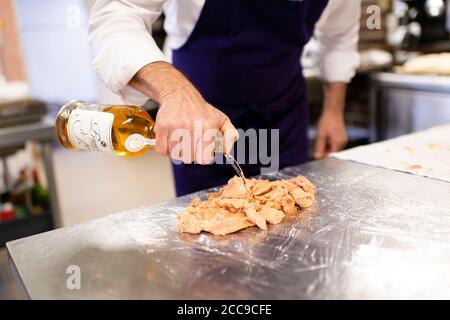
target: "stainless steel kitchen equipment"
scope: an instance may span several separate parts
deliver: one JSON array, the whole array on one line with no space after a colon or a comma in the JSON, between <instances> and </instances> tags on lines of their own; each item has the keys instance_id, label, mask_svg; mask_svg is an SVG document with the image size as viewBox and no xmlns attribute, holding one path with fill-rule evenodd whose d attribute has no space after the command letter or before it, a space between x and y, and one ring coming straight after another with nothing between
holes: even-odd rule
<instances>
[{"instance_id":1,"label":"stainless steel kitchen equipment","mask_svg":"<svg viewBox=\"0 0 450 320\"><path fill-rule=\"evenodd\" d=\"M176 216L195 196L205 197L204 192L141 208L8 243L7 248L18 278L23 285L26 296L33 299L295 299L305 298L330 299L450 298L450 183L334 159L327 159L284 170L268 178L285 178L304 174L317 185L317 203L313 208L279 225L270 227L267 232L254 228L225 237L202 235L179 234L176 229ZM81 286L79 290L66 284L74 269L79 270Z\"/></svg>"},{"instance_id":2,"label":"stainless steel kitchen equipment","mask_svg":"<svg viewBox=\"0 0 450 320\"><path fill-rule=\"evenodd\" d=\"M34 100L20 100L22 101L4 102L0 103L0 128L8 127L41 121L47 112L46 105L42 102Z\"/></svg>"},{"instance_id":3,"label":"stainless steel kitchen equipment","mask_svg":"<svg viewBox=\"0 0 450 320\"><path fill-rule=\"evenodd\" d=\"M442 76L432 76L410 75L391 73L375 73L372 78L370 97L371 120L370 133L372 142L393 138L416 131L427 129L431 127L443 124L450 123L450 77Z\"/></svg>"}]
</instances>

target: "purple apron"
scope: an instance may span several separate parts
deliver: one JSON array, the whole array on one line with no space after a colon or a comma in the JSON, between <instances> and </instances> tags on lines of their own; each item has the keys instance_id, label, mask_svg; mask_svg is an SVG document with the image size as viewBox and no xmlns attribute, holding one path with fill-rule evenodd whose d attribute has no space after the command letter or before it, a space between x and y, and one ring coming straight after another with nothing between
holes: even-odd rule
<instances>
[{"instance_id":1,"label":"purple apron","mask_svg":"<svg viewBox=\"0 0 450 320\"><path fill-rule=\"evenodd\" d=\"M300 63L300 59L304 46L311 37L315 26L329 0L206 0L197 24L186 43L180 48L173 51L173 64L188 77L208 102L228 115L236 128L246 129L279 129L280 168L300 164L308 160L308 111L305 84ZM213 164L208 166L179 164L173 166L177 195L180 196L226 183L235 173L230 165ZM242 164L245 175L250 176L260 174L261 162L257 164Z\"/></svg>"}]
</instances>

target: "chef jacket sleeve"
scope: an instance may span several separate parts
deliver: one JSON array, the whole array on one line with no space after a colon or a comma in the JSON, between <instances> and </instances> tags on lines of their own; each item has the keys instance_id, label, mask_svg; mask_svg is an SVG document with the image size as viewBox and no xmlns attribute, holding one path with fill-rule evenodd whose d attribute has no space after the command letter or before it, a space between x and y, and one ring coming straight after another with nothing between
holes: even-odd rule
<instances>
[{"instance_id":1,"label":"chef jacket sleeve","mask_svg":"<svg viewBox=\"0 0 450 320\"><path fill-rule=\"evenodd\" d=\"M361 9L361 0L330 0L328 5L316 26L315 35L319 45L319 67L322 80L329 82L344 82L348 83L354 76L360 62L358 49Z\"/></svg>"},{"instance_id":2,"label":"chef jacket sleeve","mask_svg":"<svg viewBox=\"0 0 450 320\"><path fill-rule=\"evenodd\" d=\"M166 61L165 57L151 36L151 25L160 16L165 0L96 0L92 6L90 12L88 27L93 68L110 90L117 94L123 94L130 80L143 66L156 61Z\"/></svg>"}]
</instances>

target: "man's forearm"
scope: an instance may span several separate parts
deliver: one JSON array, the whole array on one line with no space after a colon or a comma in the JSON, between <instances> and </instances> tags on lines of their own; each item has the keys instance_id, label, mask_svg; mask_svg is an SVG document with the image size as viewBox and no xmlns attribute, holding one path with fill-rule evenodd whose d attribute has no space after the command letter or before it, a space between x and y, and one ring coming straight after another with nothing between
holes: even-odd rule
<instances>
[{"instance_id":1,"label":"man's forearm","mask_svg":"<svg viewBox=\"0 0 450 320\"><path fill-rule=\"evenodd\" d=\"M348 139L346 132L344 116L346 90L347 84L340 82L326 83L324 91L325 95L324 108L317 125L317 136L314 155L315 159L320 159L332 152L340 151L346 144Z\"/></svg>"},{"instance_id":2,"label":"man's forearm","mask_svg":"<svg viewBox=\"0 0 450 320\"><path fill-rule=\"evenodd\" d=\"M160 103L164 100L164 98L176 91L186 89L185 87L189 86L190 91L195 91L197 90L192 90L193 86L183 74L170 64L166 62L154 62L145 66L139 70L129 83L129 86L139 91L154 100Z\"/></svg>"},{"instance_id":3,"label":"man's forearm","mask_svg":"<svg viewBox=\"0 0 450 320\"><path fill-rule=\"evenodd\" d=\"M329 112L340 115L343 115L345 107L346 94L347 90L347 84L343 82L333 82L331 83L326 83L324 86L324 107L323 112Z\"/></svg>"}]
</instances>

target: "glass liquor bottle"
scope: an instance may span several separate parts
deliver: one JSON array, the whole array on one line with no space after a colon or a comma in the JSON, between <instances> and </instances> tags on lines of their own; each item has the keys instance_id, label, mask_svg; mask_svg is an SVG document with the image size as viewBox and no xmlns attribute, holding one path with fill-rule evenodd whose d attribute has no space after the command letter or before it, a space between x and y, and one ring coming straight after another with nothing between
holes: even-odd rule
<instances>
[{"instance_id":1,"label":"glass liquor bottle","mask_svg":"<svg viewBox=\"0 0 450 320\"><path fill-rule=\"evenodd\" d=\"M56 120L55 129L58 140L65 148L72 150L78 150L83 149L93 151L99 151L123 157L137 157L151 150L155 143L154 121L146 111L142 108L137 106L123 105L110 105L90 104L80 101L73 100L67 103L62 107L57 116Z\"/></svg>"}]
</instances>

